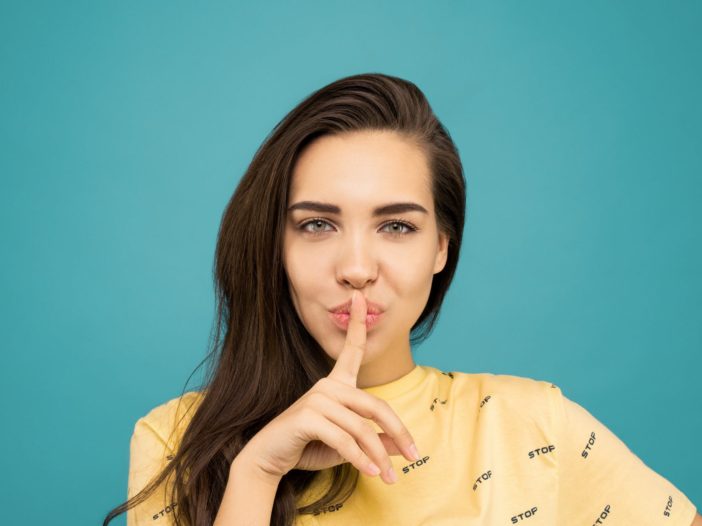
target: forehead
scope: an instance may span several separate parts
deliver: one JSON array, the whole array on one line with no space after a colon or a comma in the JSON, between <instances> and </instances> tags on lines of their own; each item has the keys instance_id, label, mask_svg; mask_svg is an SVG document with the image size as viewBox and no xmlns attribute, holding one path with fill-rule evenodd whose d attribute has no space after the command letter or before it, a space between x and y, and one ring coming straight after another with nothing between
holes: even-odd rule
<instances>
[{"instance_id":1,"label":"forehead","mask_svg":"<svg viewBox=\"0 0 702 526\"><path fill-rule=\"evenodd\" d=\"M323 200L357 206L370 207L377 201L385 201L389 198L418 201L428 208L431 204L431 190L429 169L425 155L416 144L392 131L364 131L319 137L304 149L294 166L290 191L290 202L307 199Z\"/></svg>"}]
</instances>

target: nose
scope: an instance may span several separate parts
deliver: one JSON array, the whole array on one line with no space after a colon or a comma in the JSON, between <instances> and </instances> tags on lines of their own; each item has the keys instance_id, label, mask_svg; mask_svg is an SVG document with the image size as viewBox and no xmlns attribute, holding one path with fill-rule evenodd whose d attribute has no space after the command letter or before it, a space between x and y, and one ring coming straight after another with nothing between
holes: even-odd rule
<instances>
[{"instance_id":1,"label":"nose","mask_svg":"<svg viewBox=\"0 0 702 526\"><path fill-rule=\"evenodd\" d=\"M337 255L336 264L336 273L337 281L345 286L350 286L358 289L362 289L377 279L378 263L374 245L369 239L364 237L361 232L347 234L342 241Z\"/></svg>"}]
</instances>

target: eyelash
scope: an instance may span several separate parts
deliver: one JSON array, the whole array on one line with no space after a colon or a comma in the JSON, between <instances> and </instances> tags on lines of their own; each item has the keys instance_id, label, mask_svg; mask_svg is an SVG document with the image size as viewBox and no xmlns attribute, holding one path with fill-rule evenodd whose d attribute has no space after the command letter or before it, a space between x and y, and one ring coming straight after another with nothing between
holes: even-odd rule
<instances>
[{"instance_id":1,"label":"eyelash","mask_svg":"<svg viewBox=\"0 0 702 526\"><path fill-rule=\"evenodd\" d=\"M383 224L383 228L388 225L397 224L403 225L410 230L407 232L401 233L391 232L390 235L394 237L400 237L405 236L417 231L419 229L410 222L398 219L391 219L391 220ZM318 236L327 232L323 231L319 232L308 231L304 230L307 225L313 223L320 221L330 225L328 221L322 218L313 218L304 222L298 226L298 229L304 233L313 236Z\"/></svg>"}]
</instances>

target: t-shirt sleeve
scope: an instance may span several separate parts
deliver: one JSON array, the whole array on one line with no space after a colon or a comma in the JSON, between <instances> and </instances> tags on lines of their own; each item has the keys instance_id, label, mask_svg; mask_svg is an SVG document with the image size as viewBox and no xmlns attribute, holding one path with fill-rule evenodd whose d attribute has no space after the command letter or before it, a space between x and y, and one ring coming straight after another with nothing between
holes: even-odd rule
<instances>
[{"instance_id":1,"label":"t-shirt sleeve","mask_svg":"<svg viewBox=\"0 0 702 526\"><path fill-rule=\"evenodd\" d=\"M649 525L690 526L696 514L696 507L685 494L665 478L651 469L622 442L617 436L580 405L564 396L557 386L553 385L549 388L555 419L555 432L554 443L558 461L559 485L559 524L603 524L607 526Z\"/></svg>"},{"instance_id":2,"label":"t-shirt sleeve","mask_svg":"<svg viewBox=\"0 0 702 526\"><path fill-rule=\"evenodd\" d=\"M165 441L149 422L143 417L136 422L130 443L130 456L128 482L128 498L132 497L147 486L154 476L160 473L172 457ZM127 526L171 526L174 507L169 501L169 496L166 492L166 487L170 492L170 487L162 483L147 499L127 511Z\"/></svg>"}]
</instances>

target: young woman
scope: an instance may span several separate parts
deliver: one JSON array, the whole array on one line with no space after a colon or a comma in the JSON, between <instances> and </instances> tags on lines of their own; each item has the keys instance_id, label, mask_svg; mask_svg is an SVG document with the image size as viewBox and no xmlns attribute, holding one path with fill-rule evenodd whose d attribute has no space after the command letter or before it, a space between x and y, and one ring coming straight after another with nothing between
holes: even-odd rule
<instances>
[{"instance_id":1,"label":"young woman","mask_svg":"<svg viewBox=\"0 0 702 526\"><path fill-rule=\"evenodd\" d=\"M667 480L649 468L599 421L548 381L486 373L447 372L414 363L410 345L426 338L432 330L458 263L465 215L465 181L457 149L420 90L411 82L378 73L342 78L307 97L279 123L255 155L224 213L216 249L216 284L219 314L205 387L162 404L137 421L131 441L128 501L110 512L104 522L127 510L127 525L404 525L650 525L691 526L697 510L691 501Z\"/></svg>"}]
</instances>

